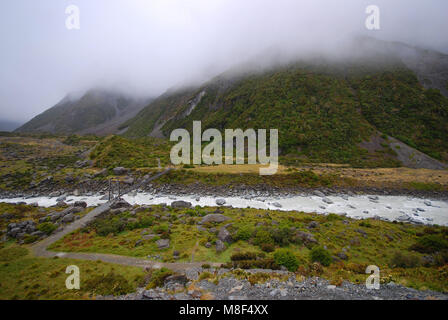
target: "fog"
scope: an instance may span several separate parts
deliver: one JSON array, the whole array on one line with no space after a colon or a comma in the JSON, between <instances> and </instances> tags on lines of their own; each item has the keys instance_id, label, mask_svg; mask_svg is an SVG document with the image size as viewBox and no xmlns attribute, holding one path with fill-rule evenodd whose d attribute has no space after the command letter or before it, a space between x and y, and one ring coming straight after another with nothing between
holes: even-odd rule
<instances>
[{"instance_id":1,"label":"fog","mask_svg":"<svg viewBox=\"0 0 448 320\"><path fill-rule=\"evenodd\" d=\"M236 65L261 57L267 52L275 52L285 57L316 52L330 53L344 51L347 39L357 35L367 35L381 39L399 41L448 53L448 38L444 33L448 28L448 1L444 0L343 0L127 0L5 0L0 2L0 31L1 39L0 62L0 119L24 122L55 104L70 92L82 92L91 88L115 89L141 97L157 96L172 86L202 82ZM380 30L370 31L365 28L366 7L373 4L380 8ZM66 8L74 4L80 9L80 30L66 29Z\"/></svg>"}]
</instances>

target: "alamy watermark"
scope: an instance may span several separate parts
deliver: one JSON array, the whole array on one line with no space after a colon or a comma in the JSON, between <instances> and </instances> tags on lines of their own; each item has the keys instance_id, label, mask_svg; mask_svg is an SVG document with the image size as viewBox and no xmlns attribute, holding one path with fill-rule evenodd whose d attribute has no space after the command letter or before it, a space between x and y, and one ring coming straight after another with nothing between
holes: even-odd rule
<instances>
[{"instance_id":1,"label":"alamy watermark","mask_svg":"<svg viewBox=\"0 0 448 320\"><path fill-rule=\"evenodd\" d=\"M369 15L368 16L365 22L365 27L369 30L380 30L380 10L378 6L374 5L369 5L366 9L365 13Z\"/></svg>"},{"instance_id":2,"label":"alamy watermark","mask_svg":"<svg viewBox=\"0 0 448 320\"><path fill-rule=\"evenodd\" d=\"M65 12L68 16L65 21L65 25L68 30L79 30L80 28L80 10L78 6L74 5L68 5L70 6L66 7Z\"/></svg>"},{"instance_id":3,"label":"alamy watermark","mask_svg":"<svg viewBox=\"0 0 448 320\"><path fill-rule=\"evenodd\" d=\"M246 140L247 142L247 164L256 164L267 165L268 167L259 169L260 175L274 175L278 169L278 129L270 129L269 155L267 155L267 129L248 129L244 132L240 129L225 129L224 156L224 164L245 164L245 158ZM170 141L179 141L171 150L170 156L172 164L177 165L183 164L190 166L192 157L192 163L196 165L204 164L208 165L217 164L223 164L223 139L220 131L216 129L208 129L202 133L201 126L201 121L193 121L193 138L191 142L190 133L185 129L177 129L172 132L170 137ZM209 144L202 148L202 142L209 142ZM191 145L193 150L191 155Z\"/></svg>"},{"instance_id":4,"label":"alamy watermark","mask_svg":"<svg viewBox=\"0 0 448 320\"><path fill-rule=\"evenodd\" d=\"M380 270L378 266L373 265L369 265L366 269L366 274L370 274L370 275L366 280L366 288L370 290L379 290L380 288Z\"/></svg>"},{"instance_id":5,"label":"alamy watermark","mask_svg":"<svg viewBox=\"0 0 448 320\"><path fill-rule=\"evenodd\" d=\"M66 279L65 285L68 290L79 290L80 288L80 270L78 266L74 265L71 265L66 268L66 274L70 274Z\"/></svg>"}]
</instances>

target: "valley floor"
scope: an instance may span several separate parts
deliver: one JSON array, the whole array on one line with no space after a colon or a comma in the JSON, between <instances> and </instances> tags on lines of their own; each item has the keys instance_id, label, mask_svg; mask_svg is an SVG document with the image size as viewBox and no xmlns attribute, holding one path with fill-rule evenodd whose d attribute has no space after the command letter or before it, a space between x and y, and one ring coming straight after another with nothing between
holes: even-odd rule
<instances>
[{"instance_id":1,"label":"valley floor","mask_svg":"<svg viewBox=\"0 0 448 320\"><path fill-rule=\"evenodd\" d=\"M306 213L220 207L190 208L184 203L179 206L132 206L122 201L110 207L81 212L73 224L55 220L61 230L29 247L26 243L18 245L9 241L2 244L0 272L0 296L6 299L17 298L84 298L93 297L109 299L122 293L130 293L116 299L429 299L447 299L447 296L433 291L447 292L447 228L438 226L420 226L407 223L394 223L369 219L361 221L332 214L326 216ZM80 292L64 292L63 263L81 265L81 272L88 272ZM378 265L381 271L382 290L368 291L363 284L367 277L365 267L371 264ZM53 217L50 209L28 207L33 213L20 220L44 221L46 216ZM107 271L101 276L111 279L112 286L97 290L92 289L102 267ZM28 210L24 205L3 204L2 210L12 212L13 216ZM34 258L27 250L47 258ZM27 276L33 276L32 286L27 282ZM54 282L57 291L47 287ZM286 260L277 256L286 253ZM420 290L408 289L404 285Z\"/></svg>"},{"instance_id":2,"label":"valley floor","mask_svg":"<svg viewBox=\"0 0 448 320\"><path fill-rule=\"evenodd\" d=\"M166 145L160 144L148 159L125 158L118 152L104 155L100 149L93 157L91 151L98 143L97 137L75 139L16 137L0 137L0 299L330 299L447 299L448 279L448 171L400 168L363 169L331 164L303 164L299 166L280 166L278 175L264 178L258 174L259 166L179 166L155 181L145 182L160 171L156 159L166 166ZM80 267L83 278L79 292L65 290L65 267L73 264ZM381 290L365 289L366 268L375 264L381 269ZM119 185L124 202L108 204L110 179L114 180L115 196ZM123 141L125 151L131 148Z\"/></svg>"}]
</instances>

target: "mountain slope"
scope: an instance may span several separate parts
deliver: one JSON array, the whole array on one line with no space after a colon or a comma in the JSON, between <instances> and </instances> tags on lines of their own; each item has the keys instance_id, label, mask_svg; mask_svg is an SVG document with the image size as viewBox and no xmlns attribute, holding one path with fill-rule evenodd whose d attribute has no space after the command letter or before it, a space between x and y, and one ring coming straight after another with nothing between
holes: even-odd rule
<instances>
[{"instance_id":1,"label":"mountain slope","mask_svg":"<svg viewBox=\"0 0 448 320\"><path fill-rule=\"evenodd\" d=\"M177 128L191 129L193 120L201 120L203 129L214 128L222 130L226 128L275 128L280 130L279 141L281 154L310 161L345 163L366 166L399 166L398 156L391 147L387 135L394 137L439 160L448 161L448 99L435 89L427 89L418 81L424 74L417 75L410 67L412 60L407 53L398 50L396 45L383 44L384 48L362 39L368 43L357 43L368 48L372 46L376 49L353 55L349 58L331 60L318 57L304 61L258 71L238 73L228 72L197 88L168 92L141 111L137 117L127 122L128 128L125 135L130 137L159 134L169 137L170 132ZM380 141L375 148L367 148L362 145L378 135ZM402 55L406 55L408 60L403 59ZM429 66L420 69L430 70Z\"/></svg>"},{"instance_id":2,"label":"mountain slope","mask_svg":"<svg viewBox=\"0 0 448 320\"><path fill-rule=\"evenodd\" d=\"M147 104L147 101L139 101L118 93L102 90L90 90L81 97L77 98L66 97L56 105L37 116L16 130L18 132L45 132L65 134L70 134L74 133L83 134L87 133L102 134L116 133L120 124L133 117Z\"/></svg>"}]
</instances>

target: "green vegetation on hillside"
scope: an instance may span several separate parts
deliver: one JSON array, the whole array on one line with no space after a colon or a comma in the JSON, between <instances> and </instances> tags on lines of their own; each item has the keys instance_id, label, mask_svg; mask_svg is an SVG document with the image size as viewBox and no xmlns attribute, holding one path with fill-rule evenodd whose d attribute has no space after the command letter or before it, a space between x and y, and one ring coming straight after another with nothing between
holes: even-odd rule
<instances>
[{"instance_id":1,"label":"green vegetation on hillside","mask_svg":"<svg viewBox=\"0 0 448 320\"><path fill-rule=\"evenodd\" d=\"M380 131L394 137L411 146L437 159L448 161L448 114L448 100L436 89L425 90L418 82L417 77L410 70L399 69L389 72L385 72L369 76L355 77L351 78L351 84L358 93L363 116Z\"/></svg>"},{"instance_id":2,"label":"green vegetation on hillside","mask_svg":"<svg viewBox=\"0 0 448 320\"><path fill-rule=\"evenodd\" d=\"M152 138L127 139L117 136L110 136L97 144L90 154L90 158L95 162L95 166L101 168L112 168L121 166L127 168L158 167L158 158L162 167L169 164L169 157L170 143L165 140Z\"/></svg>"},{"instance_id":3,"label":"green vegetation on hillside","mask_svg":"<svg viewBox=\"0 0 448 320\"><path fill-rule=\"evenodd\" d=\"M381 132L392 136L440 160L447 161L448 137L448 99L442 96L438 90L431 89L427 90L420 85L415 74L396 61L377 64L356 61L352 63L309 65L303 63L234 78L218 77L199 88L165 94L143 110L137 118L125 124L130 127L125 135L131 137L149 135L157 124L163 123L162 132L168 137L173 129L185 128L191 131L193 120L202 120L202 129L215 128L222 130L229 128L279 129L279 143L281 154L293 163L298 159L314 162L348 163L360 167L395 167L400 165L394 152L385 140L382 150L368 150L359 145ZM193 101L200 101L188 116Z\"/></svg>"},{"instance_id":4,"label":"green vegetation on hillside","mask_svg":"<svg viewBox=\"0 0 448 320\"><path fill-rule=\"evenodd\" d=\"M380 267L382 278L386 281L393 281L420 289L448 290L447 264L448 260L448 228L438 226L420 226L409 224L385 222L372 219L360 221L332 214L327 216L300 212L286 212L267 210L224 208L218 209L231 220L219 223L208 222L197 224L208 214L217 212L215 208L174 209L170 207L153 206L145 209L134 209L115 215L105 216L93 224L69 235L54 244L50 250L74 252L94 252L115 254L138 257L152 256L156 261L173 262L190 262L194 255L194 262L222 262L227 267L279 269L280 265L305 276L316 275L327 277L339 284L344 278L361 284L366 279L365 270L368 265L376 265ZM217 252L215 245L218 239L218 231L225 225L233 240L225 244L224 252ZM170 239L169 248L159 249L156 242L161 239Z\"/></svg>"}]
</instances>

